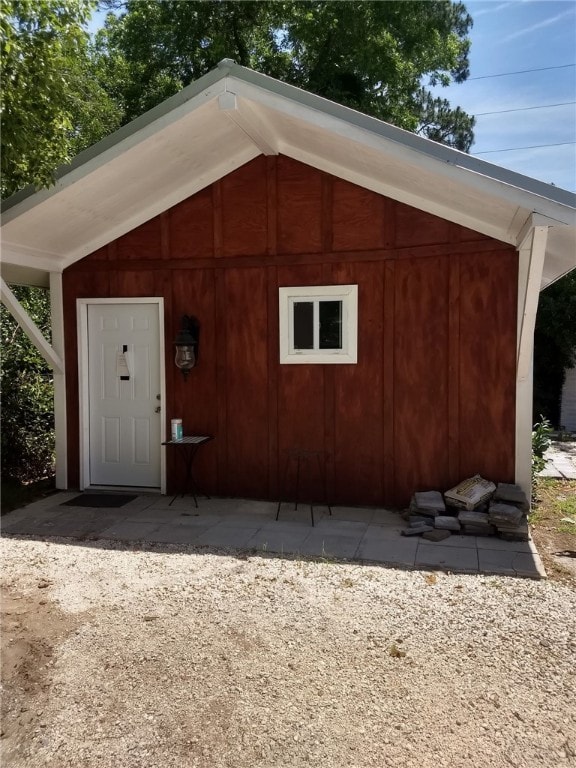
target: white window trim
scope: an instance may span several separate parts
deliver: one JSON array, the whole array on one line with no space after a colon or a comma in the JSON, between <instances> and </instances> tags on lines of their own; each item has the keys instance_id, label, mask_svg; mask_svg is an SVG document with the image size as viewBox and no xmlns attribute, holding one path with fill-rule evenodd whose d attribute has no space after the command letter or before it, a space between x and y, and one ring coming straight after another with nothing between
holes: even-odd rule
<instances>
[{"instance_id":1,"label":"white window trim","mask_svg":"<svg viewBox=\"0 0 576 768\"><path fill-rule=\"evenodd\" d=\"M280 364L357 364L357 335L358 285L326 285L324 286L279 287ZM295 302L302 299L317 300L342 300L342 326L343 346L342 350L294 350L293 345L293 317L292 308Z\"/></svg>"}]
</instances>

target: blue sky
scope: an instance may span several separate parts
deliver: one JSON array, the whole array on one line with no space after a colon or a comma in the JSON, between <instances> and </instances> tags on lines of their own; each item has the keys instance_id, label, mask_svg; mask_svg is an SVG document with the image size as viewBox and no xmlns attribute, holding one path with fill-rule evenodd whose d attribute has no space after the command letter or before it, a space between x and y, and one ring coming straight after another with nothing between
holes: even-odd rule
<instances>
[{"instance_id":1,"label":"blue sky","mask_svg":"<svg viewBox=\"0 0 576 768\"><path fill-rule=\"evenodd\" d=\"M576 192L576 106L573 102L562 106L534 109L523 108L576 101L576 3L571 0L482 0L464 3L473 19L470 77L465 83L434 90L440 95L472 114L491 112L498 113L478 116L475 131L476 139L470 153L482 159ZM512 151L492 151L552 144L564 145ZM544 70L498 77L484 77L531 69Z\"/></svg>"},{"instance_id":2,"label":"blue sky","mask_svg":"<svg viewBox=\"0 0 576 768\"><path fill-rule=\"evenodd\" d=\"M493 163L572 191L576 190L576 97L576 1L568 0L479 0L464 3L475 22L471 33L470 78L464 83L434 90L440 95L478 117L471 154ZM97 14L91 25L91 32L103 23L103 14ZM542 70L515 74L505 74L524 70ZM548 145L531 149L518 148Z\"/></svg>"}]
</instances>

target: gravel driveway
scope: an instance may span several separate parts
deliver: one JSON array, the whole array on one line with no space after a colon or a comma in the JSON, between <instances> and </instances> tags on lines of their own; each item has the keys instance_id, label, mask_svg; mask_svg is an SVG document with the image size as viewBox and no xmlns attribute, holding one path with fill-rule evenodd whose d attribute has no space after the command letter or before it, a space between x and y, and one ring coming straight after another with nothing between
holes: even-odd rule
<instances>
[{"instance_id":1,"label":"gravel driveway","mask_svg":"<svg viewBox=\"0 0 576 768\"><path fill-rule=\"evenodd\" d=\"M576 592L556 583L387 569L380 566L298 560L149 545L144 550L103 543L68 544L63 540L39 541L4 538L1 543L5 591L3 766L197 768L385 767L406 768L555 767L576 764Z\"/></svg>"}]
</instances>

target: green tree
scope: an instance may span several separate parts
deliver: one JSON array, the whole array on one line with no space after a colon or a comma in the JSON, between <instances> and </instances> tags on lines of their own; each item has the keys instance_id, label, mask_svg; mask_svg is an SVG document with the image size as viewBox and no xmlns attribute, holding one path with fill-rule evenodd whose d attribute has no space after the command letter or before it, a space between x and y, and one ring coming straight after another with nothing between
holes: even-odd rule
<instances>
[{"instance_id":1,"label":"green tree","mask_svg":"<svg viewBox=\"0 0 576 768\"><path fill-rule=\"evenodd\" d=\"M0 0L0 16L2 83L1 100L1 195L8 195L29 184L47 186L52 183L54 170L71 159L79 150L93 143L119 126L122 109L99 84L104 75L100 60L92 55L88 34L83 27L96 5L95 0ZM1 375L2 397L2 468L4 477L24 481L35 480L51 473L53 462L53 394L52 375L44 361L4 307L0 309L2 347ZM49 333L49 299L47 290L17 287L13 290L32 318L45 333Z\"/></svg>"},{"instance_id":2,"label":"green tree","mask_svg":"<svg viewBox=\"0 0 576 768\"><path fill-rule=\"evenodd\" d=\"M535 332L534 361L534 403L533 418L535 423L542 413L555 427L560 427L560 403L565 371L576 364L576 270L545 289L540 296Z\"/></svg>"},{"instance_id":3,"label":"green tree","mask_svg":"<svg viewBox=\"0 0 576 768\"><path fill-rule=\"evenodd\" d=\"M31 183L42 187L52 183L54 170L60 165L68 162L81 149L93 143L120 125L121 109L101 86L101 65L91 54L88 35L84 27L96 5L96 0L0 0L1 63L2 69L1 115L2 122L1 151L2 196L6 196Z\"/></svg>"},{"instance_id":4,"label":"green tree","mask_svg":"<svg viewBox=\"0 0 576 768\"><path fill-rule=\"evenodd\" d=\"M468 75L469 30L473 22L462 3L434 0L423 2L373 2L369 0L338 2L231 2L224 0L205 2L181 2L177 0L127 0L120 15L109 14L97 43L102 57L126 62L122 98L125 109L124 122L128 122L215 67L221 59L229 57L244 65L415 132L468 151L472 143L474 118L459 109L452 109L446 100L434 99L422 82L426 77L431 85L463 81Z\"/></svg>"},{"instance_id":5,"label":"green tree","mask_svg":"<svg viewBox=\"0 0 576 768\"><path fill-rule=\"evenodd\" d=\"M52 374L44 360L4 306L0 306L0 329L2 353L1 363L2 399L1 464L3 477L28 482L40 479L52 473L54 445L53 389ZM14 287L13 291L22 305L34 319L46 337L50 339L50 306L48 292L40 288Z\"/></svg>"}]
</instances>

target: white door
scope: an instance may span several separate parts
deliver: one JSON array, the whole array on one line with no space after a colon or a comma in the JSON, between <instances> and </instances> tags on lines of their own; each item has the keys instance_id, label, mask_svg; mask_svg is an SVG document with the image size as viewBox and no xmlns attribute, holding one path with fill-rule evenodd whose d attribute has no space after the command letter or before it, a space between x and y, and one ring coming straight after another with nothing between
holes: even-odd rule
<instances>
[{"instance_id":1,"label":"white door","mask_svg":"<svg viewBox=\"0 0 576 768\"><path fill-rule=\"evenodd\" d=\"M158 304L88 304L88 372L90 484L150 487L159 487L161 479L160 458L160 431L161 427L159 309Z\"/></svg>"}]
</instances>

